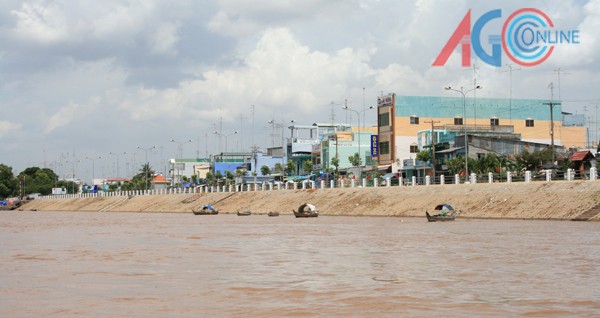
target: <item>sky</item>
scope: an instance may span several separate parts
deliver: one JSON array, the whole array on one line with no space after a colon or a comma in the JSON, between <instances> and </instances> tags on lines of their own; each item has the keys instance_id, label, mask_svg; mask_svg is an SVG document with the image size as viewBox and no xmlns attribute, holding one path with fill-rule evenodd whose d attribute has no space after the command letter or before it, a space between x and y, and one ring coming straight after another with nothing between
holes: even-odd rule
<instances>
[{"instance_id":1,"label":"sky","mask_svg":"<svg viewBox=\"0 0 600 318\"><path fill-rule=\"evenodd\" d=\"M362 114L361 125L376 125L376 114L368 108L376 105L377 96L390 93L414 96L457 96L443 87L473 87L474 81L483 88L477 91L477 97L538 99L561 98L563 111L586 115L592 138L598 136L600 97L600 0L532 1L496 1L312 0L223 0L219 1L97 0L2 0L0 6L0 162L11 166L15 174L30 166L51 167L63 177L90 178L131 176L147 159L156 171L164 171L166 158L206 156L221 151L247 151L254 144L263 150L281 144L281 125L331 122L333 113L336 122L358 125L356 113L341 109L345 105ZM558 30L579 30L580 43L575 45L557 45L549 58L539 65L529 67L516 65L503 53L501 67L490 66L472 53L472 67L461 67L461 50L456 48L444 66L431 65L467 12L471 9L472 23L489 10L501 9L502 17L488 23L482 32L496 33L511 13L522 8L537 8L549 16ZM491 46L484 41L484 51Z\"/></svg>"}]
</instances>

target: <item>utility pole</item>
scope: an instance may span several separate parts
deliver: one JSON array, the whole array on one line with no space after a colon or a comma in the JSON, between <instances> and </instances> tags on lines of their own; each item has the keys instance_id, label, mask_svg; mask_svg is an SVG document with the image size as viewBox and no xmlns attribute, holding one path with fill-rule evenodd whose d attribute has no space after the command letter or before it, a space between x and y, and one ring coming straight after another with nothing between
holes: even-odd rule
<instances>
[{"instance_id":1,"label":"utility pole","mask_svg":"<svg viewBox=\"0 0 600 318\"><path fill-rule=\"evenodd\" d=\"M564 72L563 72L561 68L560 67L556 69L555 68L554 72L557 73L558 85L558 97L560 102L561 100L561 81L560 76L561 78L561 71L564 74L569 74Z\"/></svg>"},{"instance_id":2,"label":"utility pole","mask_svg":"<svg viewBox=\"0 0 600 318\"><path fill-rule=\"evenodd\" d=\"M241 114L237 117L240 119L240 135L241 140L240 143L240 147L238 151L242 152L241 148L244 143L243 142L244 131L243 128L243 123L245 118L243 114Z\"/></svg>"},{"instance_id":3,"label":"utility pole","mask_svg":"<svg viewBox=\"0 0 600 318\"><path fill-rule=\"evenodd\" d=\"M552 162L554 165L555 159L554 138L554 129L553 110L553 106L557 105L561 105L561 103L559 102L554 102L553 99L553 93L554 85L552 82L547 86L550 88L551 92L551 98L549 102L547 103L542 103L545 105L549 105L550 109L550 122L551 120L550 127L551 145L552 157Z\"/></svg>"},{"instance_id":4,"label":"utility pole","mask_svg":"<svg viewBox=\"0 0 600 318\"><path fill-rule=\"evenodd\" d=\"M506 67L508 67L508 70L502 71L500 72L509 72L509 123L512 124L512 72L515 71L521 70L521 68L513 68L511 64L506 64Z\"/></svg>"},{"instance_id":5,"label":"utility pole","mask_svg":"<svg viewBox=\"0 0 600 318\"><path fill-rule=\"evenodd\" d=\"M436 140L435 136L434 125L436 123L440 123L440 121L433 121L433 118L431 121L423 122L426 123L431 123L431 151L432 169L434 180L434 184L435 182L436 172L436 168L435 149Z\"/></svg>"},{"instance_id":6,"label":"utility pole","mask_svg":"<svg viewBox=\"0 0 600 318\"><path fill-rule=\"evenodd\" d=\"M255 115L255 105L251 105L252 121L252 133L251 140L252 138L251 147L254 155L255 151L254 134Z\"/></svg>"},{"instance_id":7,"label":"utility pole","mask_svg":"<svg viewBox=\"0 0 600 318\"><path fill-rule=\"evenodd\" d=\"M477 127L476 105L476 95L477 89L476 91L477 84L476 80L477 72L478 68L476 64L476 61L474 61L473 66L473 84L474 82L473 88L473 92L474 96L473 101L474 114L473 117L474 123L474 127Z\"/></svg>"}]
</instances>

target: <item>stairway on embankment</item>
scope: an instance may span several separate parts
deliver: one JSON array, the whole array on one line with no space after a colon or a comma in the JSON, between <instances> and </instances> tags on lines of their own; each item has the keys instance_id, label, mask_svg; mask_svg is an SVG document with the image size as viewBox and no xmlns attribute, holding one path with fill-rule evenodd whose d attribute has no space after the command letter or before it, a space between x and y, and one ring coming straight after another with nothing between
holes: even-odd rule
<instances>
[{"instance_id":1,"label":"stairway on embankment","mask_svg":"<svg viewBox=\"0 0 600 318\"><path fill-rule=\"evenodd\" d=\"M599 204L595 206L582 213L575 217L570 220L574 221L588 221L600 214L600 204Z\"/></svg>"}]
</instances>

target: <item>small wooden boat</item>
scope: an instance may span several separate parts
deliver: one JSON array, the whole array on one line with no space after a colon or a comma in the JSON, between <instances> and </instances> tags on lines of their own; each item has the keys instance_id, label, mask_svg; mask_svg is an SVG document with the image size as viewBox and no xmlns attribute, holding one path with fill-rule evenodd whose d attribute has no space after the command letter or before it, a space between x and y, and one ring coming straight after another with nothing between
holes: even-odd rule
<instances>
[{"instance_id":1,"label":"small wooden boat","mask_svg":"<svg viewBox=\"0 0 600 318\"><path fill-rule=\"evenodd\" d=\"M454 221L456 217L461 212L456 210L451 206L447 204L440 204L436 206L434 210L439 212L438 214L430 215L427 210L426 212L426 216L428 221L431 222L436 222L441 221L439 222L450 221Z\"/></svg>"},{"instance_id":2,"label":"small wooden boat","mask_svg":"<svg viewBox=\"0 0 600 318\"><path fill-rule=\"evenodd\" d=\"M197 211L196 211L192 209L193 214L196 215L216 215L220 212L210 205L204 205L201 210Z\"/></svg>"},{"instance_id":3,"label":"small wooden boat","mask_svg":"<svg viewBox=\"0 0 600 318\"><path fill-rule=\"evenodd\" d=\"M279 212L269 212L268 215L270 217L274 217L279 216Z\"/></svg>"},{"instance_id":4,"label":"small wooden boat","mask_svg":"<svg viewBox=\"0 0 600 318\"><path fill-rule=\"evenodd\" d=\"M238 211L237 214L239 216L247 216L251 215L251 212L249 211Z\"/></svg>"},{"instance_id":5,"label":"small wooden boat","mask_svg":"<svg viewBox=\"0 0 600 318\"><path fill-rule=\"evenodd\" d=\"M298 211L294 210L292 210L296 218L318 217L318 212L315 206L311 204L306 204L306 203L299 206Z\"/></svg>"}]
</instances>

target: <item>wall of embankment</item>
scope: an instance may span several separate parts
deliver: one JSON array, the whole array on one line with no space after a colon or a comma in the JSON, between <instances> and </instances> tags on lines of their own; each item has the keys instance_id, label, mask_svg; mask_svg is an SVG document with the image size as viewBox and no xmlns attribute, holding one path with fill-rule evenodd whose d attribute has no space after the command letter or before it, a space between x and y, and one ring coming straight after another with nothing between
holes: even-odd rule
<instances>
[{"instance_id":1,"label":"wall of embankment","mask_svg":"<svg viewBox=\"0 0 600 318\"><path fill-rule=\"evenodd\" d=\"M554 181L548 182L474 184L360 188L267 191L222 193L143 195L131 197L123 196L112 196L34 200L22 206L21 211L89 211L112 212L183 212L190 213L192 209L198 209L205 204L212 204L223 213L234 213L238 211L250 211L254 213L267 213L273 210L288 215L302 203L314 203L322 215L379 216L412 216L423 217L426 210L431 211L437 203L448 203L462 211L461 217L474 218L549 219L567 220L572 219L590 210L600 204L600 181ZM600 215L592 214L591 220L600 221Z\"/></svg>"}]
</instances>

